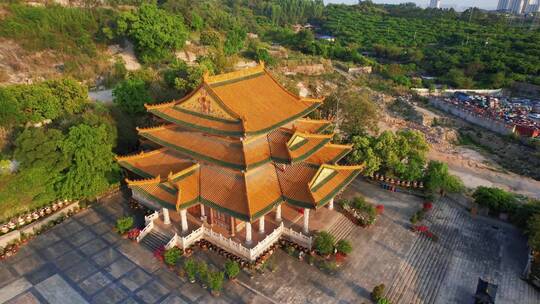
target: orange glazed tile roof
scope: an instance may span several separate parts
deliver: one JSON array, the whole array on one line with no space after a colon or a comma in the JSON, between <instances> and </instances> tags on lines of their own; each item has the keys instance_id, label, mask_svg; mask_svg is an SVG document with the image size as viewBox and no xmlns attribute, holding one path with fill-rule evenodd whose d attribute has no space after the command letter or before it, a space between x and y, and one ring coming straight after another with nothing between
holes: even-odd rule
<instances>
[{"instance_id":1,"label":"orange glazed tile roof","mask_svg":"<svg viewBox=\"0 0 540 304\"><path fill-rule=\"evenodd\" d=\"M155 115L170 122L194 129L214 134L242 137L267 133L306 115L314 110L323 102L319 99L301 98L290 93L277 82L265 69L263 64L255 67L229 73L213 76L204 76L203 84L190 94L180 100L156 105L146 105L147 109ZM317 126L299 123L301 127L309 129Z\"/></svg>"},{"instance_id":2,"label":"orange glazed tile roof","mask_svg":"<svg viewBox=\"0 0 540 304\"><path fill-rule=\"evenodd\" d=\"M163 207L171 209L175 208L177 202L178 192L176 188L168 182L160 182L160 178L159 176L153 179L134 181L126 180L129 187L134 191L136 191L141 195L154 202L156 202Z\"/></svg>"},{"instance_id":3,"label":"orange glazed tile roof","mask_svg":"<svg viewBox=\"0 0 540 304\"><path fill-rule=\"evenodd\" d=\"M148 152L142 152L138 154L129 156L118 156L117 160L120 165L132 171L145 178L160 176L165 177L170 173L175 173L183 170L193 165L193 161L184 159L178 154L167 148L163 148Z\"/></svg>"},{"instance_id":4,"label":"orange glazed tile roof","mask_svg":"<svg viewBox=\"0 0 540 304\"><path fill-rule=\"evenodd\" d=\"M275 206L284 202L304 208L316 208L326 203L347 185L362 169L358 166L346 167L327 165L336 162L350 151L351 147L329 144L333 134L324 135L320 134L330 123L323 120L313 120L300 118L319 106L320 100L303 99L292 95L280 86L262 66L217 76L205 76L203 84L183 99L162 104L146 106L149 111L172 124L158 127L138 129L140 136L164 147L154 151L118 158L118 163L147 180L127 181L129 187L143 200L152 205L153 201L166 208L187 208L193 204L200 203L245 221L252 221L268 212Z\"/></svg>"},{"instance_id":5,"label":"orange glazed tile roof","mask_svg":"<svg viewBox=\"0 0 540 304\"><path fill-rule=\"evenodd\" d=\"M348 145L327 144L305 160L309 163L321 165L326 163L333 164L340 160L352 150L352 146Z\"/></svg>"},{"instance_id":6,"label":"orange glazed tile roof","mask_svg":"<svg viewBox=\"0 0 540 304\"><path fill-rule=\"evenodd\" d=\"M327 120L302 119L301 119L298 119L293 122L291 126L292 130L304 133L311 133L313 134L322 132L324 130L331 125L331 122Z\"/></svg>"},{"instance_id":7,"label":"orange glazed tile roof","mask_svg":"<svg viewBox=\"0 0 540 304\"><path fill-rule=\"evenodd\" d=\"M211 133L233 136L241 136L243 133L243 128L240 121L229 121L213 119L209 117L202 116L175 106L170 107L150 108L149 112L167 121L196 130L207 131Z\"/></svg>"},{"instance_id":8,"label":"orange glazed tile roof","mask_svg":"<svg viewBox=\"0 0 540 304\"><path fill-rule=\"evenodd\" d=\"M333 134L325 135L315 134L311 134L295 132L291 137L287 144L288 151L290 158L293 162L299 162L304 160L319 150L333 138Z\"/></svg>"}]
</instances>

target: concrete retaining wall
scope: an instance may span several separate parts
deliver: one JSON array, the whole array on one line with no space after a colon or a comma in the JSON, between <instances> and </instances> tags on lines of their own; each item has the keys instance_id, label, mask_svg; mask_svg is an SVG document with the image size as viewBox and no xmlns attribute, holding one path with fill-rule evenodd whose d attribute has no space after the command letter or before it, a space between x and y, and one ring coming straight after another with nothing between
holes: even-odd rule
<instances>
[{"instance_id":1,"label":"concrete retaining wall","mask_svg":"<svg viewBox=\"0 0 540 304\"><path fill-rule=\"evenodd\" d=\"M499 134L506 135L512 135L515 131L515 127L507 124L503 122L484 117L460 107L454 105L438 99L431 99L430 104L442 110L458 117L466 121L484 128Z\"/></svg>"}]
</instances>

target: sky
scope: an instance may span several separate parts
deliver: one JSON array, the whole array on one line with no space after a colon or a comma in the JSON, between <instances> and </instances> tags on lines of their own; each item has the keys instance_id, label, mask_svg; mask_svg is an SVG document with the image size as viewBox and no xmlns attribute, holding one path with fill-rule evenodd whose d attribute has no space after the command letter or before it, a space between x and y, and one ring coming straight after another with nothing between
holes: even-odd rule
<instances>
[{"instance_id":1,"label":"sky","mask_svg":"<svg viewBox=\"0 0 540 304\"><path fill-rule=\"evenodd\" d=\"M442 7L449 6L453 6L454 8L462 10L468 7L473 6L485 9L495 9L499 0L441 0ZM373 0L373 2L378 3L399 4L397 3L413 2L422 7L426 7L430 0ZM324 0L325 3L345 3L350 4L359 2L356 0Z\"/></svg>"}]
</instances>

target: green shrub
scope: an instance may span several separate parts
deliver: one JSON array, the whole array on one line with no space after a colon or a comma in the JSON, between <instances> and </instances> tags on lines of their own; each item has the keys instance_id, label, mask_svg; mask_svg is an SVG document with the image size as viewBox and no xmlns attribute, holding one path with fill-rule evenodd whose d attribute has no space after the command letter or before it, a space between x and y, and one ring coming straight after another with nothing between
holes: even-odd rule
<instances>
[{"instance_id":1,"label":"green shrub","mask_svg":"<svg viewBox=\"0 0 540 304\"><path fill-rule=\"evenodd\" d=\"M164 260L167 265L174 266L176 265L182 254L182 252L178 247L174 247L165 251L164 256Z\"/></svg>"},{"instance_id":2,"label":"green shrub","mask_svg":"<svg viewBox=\"0 0 540 304\"><path fill-rule=\"evenodd\" d=\"M199 261L196 265L197 272L197 276L200 282L204 285L208 284L208 266L206 262L204 261Z\"/></svg>"},{"instance_id":3,"label":"green shrub","mask_svg":"<svg viewBox=\"0 0 540 304\"><path fill-rule=\"evenodd\" d=\"M374 301L378 301L382 299L383 299L383 295L385 290L385 285L383 284L379 284L373 288L373 291L371 292L371 296Z\"/></svg>"},{"instance_id":4,"label":"green shrub","mask_svg":"<svg viewBox=\"0 0 540 304\"><path fill-rule=\"evenodd\" d=\"M210 288L213 292L219 292L221 291L223 287L224 277L224 273L222 272L209 272L208 275L208 284Z\"/></svg>"},{"instance_id":5,"label":"green shrub","mask_svg":"<svg viewBox=\"0 0 540 304\"><path fill-rule=\"evenodd\" d=\"M225 264L225 271L229 279L234 279L239 274L240 270L239 264L238 263L234 261L228 260Z\"/></svg>"},{"instance_id":6,"label":"green shrub","mask_svg":"<svg viewBox=\"0 0 540 304\"><path fill-rule=\"evenodd\" d=\"M350 242L346 240L341 240L337 242L336 246L336 250L341 253L346 254L348 254L352 252L352 246Z\"/></svg>"},{"instance_id":7,"label":"green shrub","mask_svg":"<svg viewBox=\"0 0 540 304\"><path fill-rule=\"evenodd\" d=\"M334 246L335 240L334 236L329 233L325 231L322 231L316 234L314 241L314 248L322 255L327 255L332 253L334 249Z\"/></svg>"},{"instance_id":8,"label":"green shrub","mask_svg":"<svg viewBox=\"0 0 540 304\"><path fill-rule=\"evenodd\" d=\"M116 227L117 231L121 234L123 234L130 230L133 226L134 222L133 218L129 216L125 216L127 217L122 217L116 220Z\"/></svg>"},{"instance_id":9,"label":"green shrub","mask_svg":"<svg viewBox=\"0 0 540 304\"><path fill-rule=\"evenodd\" d=\"M195 262L192 258L189 258L184 261L184 269L188 277L188 279L190 282L194 282L196 278L197 268L197 266Z\"/></svg>"},{"instance_id":10,"label":"green shrub","mask_svg":"<svg viewBox=\"0 0 540 304\"><path fill-rule=\"evenodd\" d=\"M384 298L382 298L378 300L377 303L378 304L391 304L391 303L388 299Z\"/></svg>"},{"instance_id":11,"label":"green shrub","mask_svg":"<svg viewBox=\"0 0 540 304\"><path fill-rule=\"evenodd\" d=\"M498 188L493 188L481 186L474 191L473 197L478 205L488 207L492 213L497 213L506 212L511 213L516 210L518 204L516 195Z\"/></svg>"}]
</instances>

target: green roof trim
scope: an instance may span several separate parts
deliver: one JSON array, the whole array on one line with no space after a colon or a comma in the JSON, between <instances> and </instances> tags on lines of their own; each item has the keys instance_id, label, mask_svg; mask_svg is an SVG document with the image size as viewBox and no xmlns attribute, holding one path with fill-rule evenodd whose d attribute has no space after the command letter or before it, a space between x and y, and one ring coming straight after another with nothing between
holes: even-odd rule
<instances>
[{"instance_id":1,"label":"green roof trim","mask_svg":"<svg viewBox=\"0 0 540 304\"><path fill-rule=\"evenodd\" d=\"M309 189L313 192L315 192L319 189L330 180L335 177L338 173L338 172L334 170L330 175L326 177L319 183L314 187L311 189Z\"/></svg>"},{"instance_id":2,"label":"green roof trim","mask_svg":"<svg viewBox=\"0 0 540 304\"><path fill-rule=\"evenodd\" d=\"M210 87L217 87L233 83L238 82L243 80L252 79L260 76L266 73L263 71L241 77L222 81L210 84Z\"/></svg>"},{"instance_id":3,"label":"green roof trim","mask_svg":"<svg viewBox=\"0 0 540 304\"><path fill-rule=\"evenodd\" d=\"M195 168L187 173L180 176L174 177L176 178L170 179L172 180L170 181L175 183L194 174L200 168Z\"/></svg>"},{"instance_id":4,"label":"green roof trim","mask_svg":"<svg viewBox=\"0 0 540 304\"><path fill-rule=\"evenodd\" d=\"M132 190L137 190L138 192L149 200L156 203L162 207L164 208L171 209L170 207L176 205L173 205L170 203L154 196L146 191L140 187L136 186L133 186Z\"/></svg>"},{"instance_id":5,"label":"green roof trim","mask_svg":"<svg viewBox=\"0 0 540 304\"><path fill-rule=\"evenodd\" d=\"M176 195L178 194L178 190L174 188L171 188L163 183L159 183L158 186L158 187L172 195Z\"/></svg>"},{"instance_id":6,"label":"green roof trim","mask_svg":"<svg viewBox=\"0 0 540 304\"><path fill-rule=\"evenodd\" d=\"M311 156L318 151L325 145L329 142L330 142L331 138L327 138L322 141L314 147L303 154L299 156L292 159L292 163L295 163L302 162Z\"/></svg>"},{"instance_id":7,"label":"green roof trim","mask_svg":"<svg viewBox=\"0 0 540 304\"><path fill-rule=\"evenodd\" d=\"M344 157L351 152L351 150L345 149L344 151L339 154L333 159L332 158L332 163L336 163L342 159Z\"/></svg>"},{"instance_id":8,"label":"green roof trim","mask_svg":"<svg viewBox=\"0 0 540 304\"><path fill-rule=\"evenodd\" d=\"M154 176L136 167L132 166L132 165L125 161L118 161L119 164L123 167L135 173L143 178L153 178Z\"/></svg>"},{"instance_id":9,"label":"green roof trim","mask_svg":"<svg viewBox=\"0 0 540 304\"><path fill-rule=\"evenodd\" d=\"M335 195L345 187L354 179L360 174L362 170L356 170L346 179L337 187L317 203L317 207L319 207L327 203L331 198L335 197Z\"/></svg>"},{"instance_id":10,"label":"green roof trim","mask_svg":"<svg viewBox=\"0 0 540 304\"><path fill-rule=\"evenodd\" d=\"M177 111L185 113L191 115L206 119L231 124L240 124L240 120L231 120L217 117L197 112L182 108L178 105L174 106L173 105L173 109Z\"/></svg>"},{"instance_id":11,"label":"green roof trim","mask_svg":"<svg viewBox=\"0 0 540 304\"><path fill-rule=\"evenodd\" d=\"M222 135L228 136L239 137L243 136L243 132L239 131L224 131L220 129L216 129L202 126L190 123L185 121L179 120L163 113L156 111L152 109L148 111L161 118L179 125L185 126L189 128L206 132L213 134Z\"/></svg>"},{"instance_id":12,"label":"green roof trim","mask_svg":"<svg viewBox=\"0 0 540 304\"><path fill-rule=\"evenodd\" d=\"M298 142L290 147L289 148L290 151L294 151L294 150L298 149L304 145L310 140L306 139L308 138L302 137L302 140L299 142Z\"/></svg>"},{"instance_id":13,"label":"green roof trim","mask_svg":"<svg viewBox=\"0 0 540 304\"><path fill-rule=\"evenodd\" d=\"M206 155L189 150L178 146L166 141L160 139L150 134L146 133L142 133L141 135L146 138L150 140L163 146L171 148L176 150L182 153L187 154L190 156L204 160L221 165L227 167L240 170L246 170L245 165L226 162L221 160L210 157Z\"/></svg>"},{"instance_id":14,"label":"green roof trim","mask_svg":"<svg viewBox=\"0 0 540 304\"><path fill-rule=\"evenodd\" d=\"M265 134L270 132L292 121L302 117L310 113L320 106L322 104L320 103L314 103L314 104L302 111L284 120L273 125L256 131L246 132L246 135L252 135L250 136L256 135Z\"/></svg>"},{"instance_id":15,"label":"green roof trim","mask_svg":"<svg viewBox=\"0 0 540 304\"><path fill-rule=\"evenodd\" d=\"M205 199L201 197L200 202L204 204L209 206L209 207L228 214L229 215L235 218L245 221L250 221L250 217L246 215L223 207L209 200Z\"/></svg>"},{"instance_id":16,"label":"green roof trim","mask_svg":"<svg viewBox=\"0 0 540 304\"><path fill-rule=\"evenodd\" d=\"M199 202L199 197L197 196L196 198L190 201L188 201L178 205L181 209L186 209L194 205Z\"/></svg>"}]
</instances>

